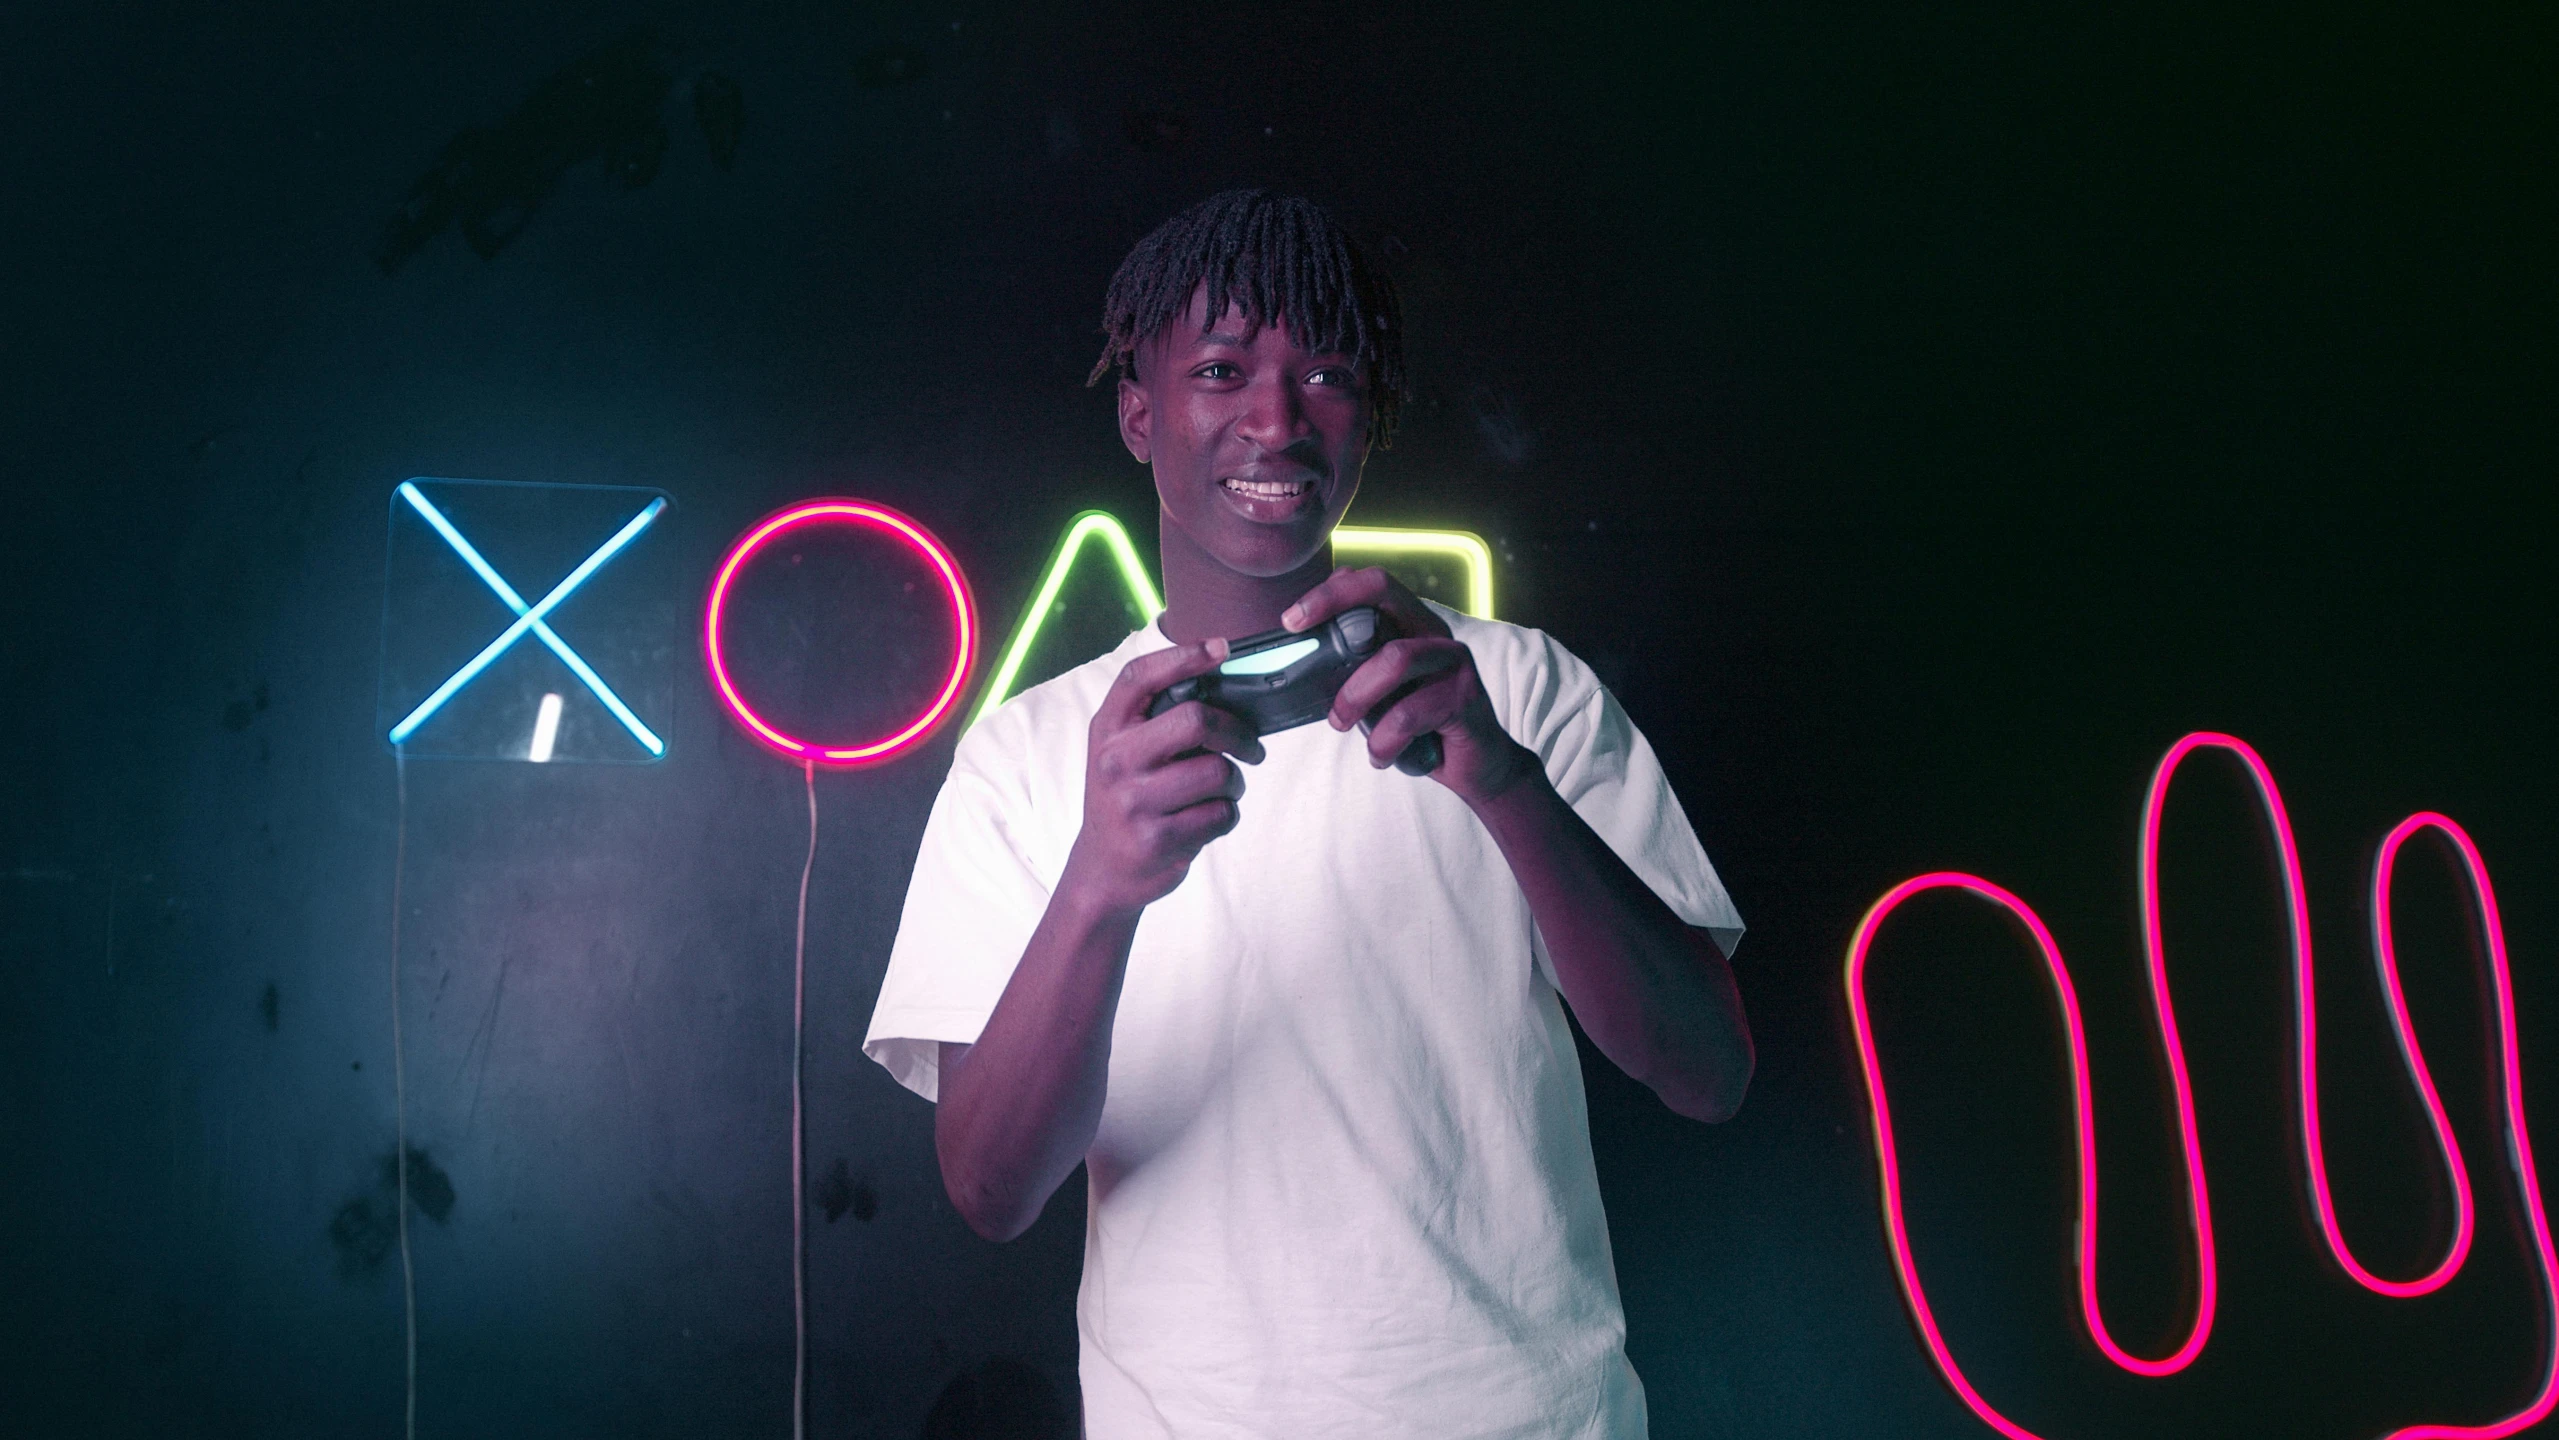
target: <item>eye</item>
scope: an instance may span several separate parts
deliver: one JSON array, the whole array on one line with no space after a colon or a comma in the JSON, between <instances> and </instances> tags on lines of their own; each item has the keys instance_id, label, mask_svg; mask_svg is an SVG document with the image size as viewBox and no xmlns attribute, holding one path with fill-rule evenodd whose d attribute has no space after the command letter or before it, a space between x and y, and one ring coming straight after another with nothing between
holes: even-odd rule
<instances>
[{"instance_id":1,"label":"eye","mask_svg":"<svg viewBox=\"0 0 2559 1440\"><path fill-rule=\"evenodd\" d=\"M1235 378L1241 375L1240 368L1228 361L1212 361L1200 367L1193 372L1196 378L1219 380Z\"/></svg>"},{"instance_id":2,"label":"eye","mask_svg":"<svg viewBox=\"0 0 2559 1440\"><path fill-rule=\"evenodd\" d=\"M1349 366L1327 366L1314 371L1308 378L1312 383L1341 387L1356 387L1359 382L1355 369Z\"/></svg>"}]
</instances>

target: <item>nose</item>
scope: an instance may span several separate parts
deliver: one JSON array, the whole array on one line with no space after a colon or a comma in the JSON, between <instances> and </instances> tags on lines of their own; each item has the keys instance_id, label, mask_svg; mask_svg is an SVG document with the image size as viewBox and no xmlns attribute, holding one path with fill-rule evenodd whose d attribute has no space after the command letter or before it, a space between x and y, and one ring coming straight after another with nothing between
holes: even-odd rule
<instances>
[{"instance_id":1,"label":"nose","mask_svg":"<svg viewBox=\"0 0 2559 1440\"><path fill-rule=\"evenodd\" d=\"M1312 430L1297 386L1284 373L1272 372L1256 379L1246 391L1244 408L1236 427L1240 437L1254 442L1263 450L1274 453L1287 450Z\"/></svg>"}]
</instances>

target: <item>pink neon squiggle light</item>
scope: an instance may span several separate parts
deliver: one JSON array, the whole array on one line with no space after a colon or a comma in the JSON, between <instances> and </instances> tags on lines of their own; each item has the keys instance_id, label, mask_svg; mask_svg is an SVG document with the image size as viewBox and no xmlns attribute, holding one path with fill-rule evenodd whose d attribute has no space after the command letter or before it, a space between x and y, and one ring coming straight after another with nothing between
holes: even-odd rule
<instances>
[{"instance_id":1,"label":"pink neon squiggle light","mask_svg":"<svg viewBox=\"0 0 2559 1440\"><path fill-rule=\"evenodd\" d=\"M716 570L705 606L703 641L706 669L731 716L770 747L791 758L826 765L849 766L884 761L919 743L952 712L977 654L977 627L968 585L956 559L928 530L896 511L871 502L832 498L803 502L767 517L737 539ZM792 528L819 523L854 524L882 530L904 541L926 559L940 577L950 604L955 636L951 668L935 701L903 728L883 739L857 744L829 745L788 735L766 723L744 699L727 672L720 638L727 593L738 571L761 547Z\"/></svg>"},{"instance_id":2,"label":"pink neon squiggle light","mask_svg":"<svg viewBox=\"0 0 2559 1440\"><path fill-rule=\"evenodd\" d=\"M2157 887L2157 842L2168 785L2185 758L2201 747L2228 750L2242 761L2266 806L2283 872L2294 966L2302 1135L2322 1237L2347 1274L2367 1288L2398 1299L2427 1294L2447 1283L2466 1260L2476 1222L2469 1179L2408 1014L2399 981L2389 908L2390 882L2400 847L2420 830L2435 828L2462 854L2488 941L2509 1146L2542 1274L2553 1347L2538 1392L2522 1410L2482 1426L2417 1425L2394 1431L2387 1440L2497 1440L2538 1422L2559 1406L2559 1272L2524 1119L2510 975L2502 927L2486 867L2466 831L2433 811L2411 816L2389 834L2376 859L2373 887L2375 954L2401 1055L2422 1101L2457 1198L2455 1232L2442 1261L2416 1280L2395 1281L2376 1276L2354 1259L2337 1224L2327 1174L2318 1103L2315 990L2305 890L2290 821L2270 771L2251 746L2233 736L2201 731L2178 741L2155 769L2141 821L2139 876L2145 960L2178 1115L2199 1281L2196 1313L2185 1342L2164 1360L2144 1360L2124 1352L2104 1326L2096 1295L2097 1191L2087 1055L2075 991L2051 931L2022 899L1985 879L1956 872L1933 872L1896 885L1871 907L1852 936L1845 973L1851 1018L1872 1110L1887 1238L1898 1278L1933 1363L1969 1409L2009 1440L2042 1440L1992 1407L1962 1372L1936 1323L1910 1251L1901 1197L1900 1163L1865 994L1865 970L1879 926L1905 902L1929 890L1960 889L1988 899L2024 922L2046 964L2060 1002L2071 1060L2080 1208L2077 1263L2083 1320L2101 1351L2126 1370L2152 1377L2174 1373L2190 1363L2206 1344L2217 1299L2217 1274L2208 1199L2185 1062L2166 979Z\"/></svg>"},{"instance_id":3,"label":"pink neon squiggle light","mask_svg":"<svg viewBox=\"0 0 2559 1440\"><path fill-rule=\"evenodd\" d=\"M2422 811L2405 819L2384 839L2376 859L2373 885L2376 958L2402 1050L2419 1076L2425 1075L2400 991L2389 899L2396 858L2403 844L2421 830L2432 829L2444 836L2460 856L2476 903L2490 961L2490 979L2498 1028L2499 1086L2507 1123L2508 1158L2524 1202L2527 1225L2541 1268L2553 1348L2536 1395L2526 1407L2508 1418L2482 1426L2420 1425L2397 1430L2389 1440L2500 1440L2548 1417L2559 1404L2559 1257L2545 1210L2535 1155L2524 1116L2519 1047L2508 954L2499 909L2485 863L2470 835L2448 815ZM2470 1212L2463 1210L2465 1240ZM2457 1269L2459 1258L2446 1263Z\"/></svg>"}]
</instances>

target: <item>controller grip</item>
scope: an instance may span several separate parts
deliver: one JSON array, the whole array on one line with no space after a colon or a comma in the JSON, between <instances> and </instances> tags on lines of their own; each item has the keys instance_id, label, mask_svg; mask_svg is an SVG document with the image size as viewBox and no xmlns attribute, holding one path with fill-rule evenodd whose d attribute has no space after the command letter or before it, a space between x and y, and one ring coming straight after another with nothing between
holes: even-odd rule
<instances>
[{"instance_id":1,"label":"controller grip","mask_svg":"<svg viewBox=\"0 0 2559 1440\"><path fill-rule=\"evenodd\" d=\"M1394 763L1394 768L1405 774L1418 777L1427 775L1438 768L1443 758L1443 748L1440 736L1434 731L1417 737L1407 745Z\"/></svg>"},{"instance_id":2,"label":"controller grip","mask_svg":"<svg viewBox=\"0 0 2559 1440\"><path fill-rule=\"evenodd\" d=\"M1208 688L1203 677L1194 676L1181 680L1153 697L1146 712L1148 718L1159 716L1179 704L1194 700L1206 700Z\"/></svg>"},{"instance_id":3,"label":"controller grip","mask_svg":"<svg viewBox=\"0 0 2559 1440\"><path fill-rule=\"evenodd\" d=\"M1417 777L1425 776L1438 768L1444 757L1442 742L1437 732L1427 732L1410 741L1393 763L1393 768L1404 774ZM1360 729L1365 736L1372 728L1371 722L1363 719Z\"/></svg>"}]
</instances>

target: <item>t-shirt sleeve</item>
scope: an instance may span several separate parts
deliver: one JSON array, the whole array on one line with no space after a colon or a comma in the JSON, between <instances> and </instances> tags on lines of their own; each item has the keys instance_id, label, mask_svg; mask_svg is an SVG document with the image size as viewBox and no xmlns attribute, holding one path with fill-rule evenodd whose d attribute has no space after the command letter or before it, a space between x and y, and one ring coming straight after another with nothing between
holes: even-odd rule
<instances>
[{"instance_id":1,"label":"t-shirt sleeve","mask_svg":"<svg viewBox=\"0 0 2559 1440\"><path fill-rule=\"evenodd\" d=\"M1538 753L1557 792L1684 922L1707 931L1728 958L1734 953L1745 927L1645 736L1587 665L1550 639L1534 631L1521 633L1535 641L1515 681L1513 735ZM1553 984L1552 963L1541 935L1532 937L1536 962Z\"/></svg>"},{"instance_id":2,"label":"t-shirt sleeve","mask_svg":"<svg viewBox=\"0 0 2559 1440\"><path fill-rule=\"evenodd\" d=\"M930 1101L937 1098L940 1042L975 1043L1049 903L1050 887L1035 867L1028 841L1029 802L1017 768L988 765L993 718L964 739L928 819L888 965L862 1048L900 1083Z\"/></svg>"}]
</instances>

